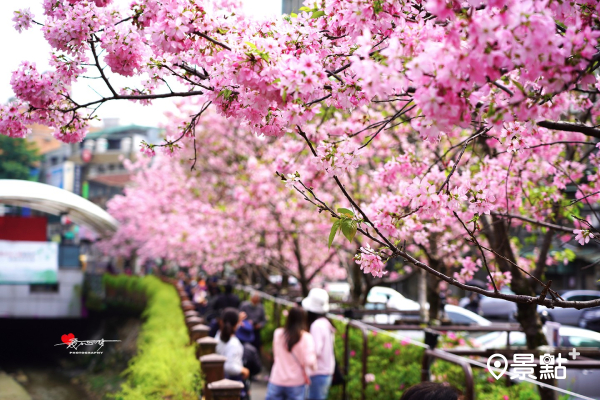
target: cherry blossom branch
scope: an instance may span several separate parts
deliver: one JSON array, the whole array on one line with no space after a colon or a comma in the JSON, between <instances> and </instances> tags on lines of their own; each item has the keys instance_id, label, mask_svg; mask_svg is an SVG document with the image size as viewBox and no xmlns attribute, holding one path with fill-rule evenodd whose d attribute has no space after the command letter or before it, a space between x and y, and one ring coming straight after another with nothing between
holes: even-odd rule
<instances>
[{"instance_id":1,"label":"cherry blossom branch","mask_svg":"<svg viewBox=\"0 0 600 400\"><path fill-rule=\"evenodd\" d=\"M599 191L592 193L585 196L579 199L574 200L569 203L569 206L571 206L583 200L587 199L587 198L595 195L600 194L600 191Z\"/></svg>"},{"instance_id":2,"label":"cherry blossom branch","mask_svg":"<svg viewBox=\"0 0 600 400\"><path fill-rule=\"evenodd\" d=\"M89 43L93 56L95 64L95 65L99 71L100 74L102 79L105 83L113 95L114 96L118 96L117 92L113 88L100 65L98 57L96 50L94 41L90 41ZM96 40L98 40L97 37Z\"/></svg>"},{"instance_id":3,"label":"cherry blossom branch","mask_svg":"<svg viewBox=\"0 0 600 400\"><path fill-rule=\"evenodd\" d=\"M578 141L556 141L554 142L544 143L527 147L523 147L522 150L528 150L542 147L554 145L559 144L565 144L567 145L572 144L576 144L591 145L595 146L599 143L594 142ZM505 150L497 153L495 154L503 154L509 152L509 150Z\"/></svg>"},{"instance_id":4,"label":"cherry blossom branch","mask_svg":"<svg viewBox=\"0 0 600 400\"><path fill-rule=\"evenodd\" d=\"M569 122L547 121L536 122L538 126L553 130L558 130L572 132L578 132L586 135L591 137L600 138L600 129L581 124L578 124Z\"/></svg>"},{"instance_id":5,"label":"cherry blossom branch","mask_svg":"<svg viewBox=\"0 0 600 400\"><path fill-rule=\"evenodd\" d=\"M227 50L232 51L232 48L227 45L216 40L203 33L198 31L195 31L191 33L194 34L195 34Z\"/></svg>"},{"instance_id":6,"label":"cherry blossom branch","mask_svg":"<svg viewBox=\"0 0 600 400\"><path fill-rule=\"evenodd\" d=\"M381 131L385 129L388 124L398 118L407 113L416 107L416 104L411 107L407 109L405 108L412 102L407 102L404 106L389 119L373 134L365 144L359 147L359 150L369 145Z\"/></svg>"},{"instance_id":7,"label":"cherry blossom branch","mask_svg":"<svg viewBox=\"0 0 600 400\"><path fill-rule=\"evenodd\" d=\"M541 286L546 287L547 285L545 284L539 279L527 271L511 260L504 256L500 254L494 250L483 245L480 245L483 249L492 253L496 256L500 258L501 258L507 262L520 270L520 271L529 276L540 284ZM562 299L558 293L552 290L551 290L555 295Z\"/></svg>"},{"instance_id":8,"label":"cherry blossom branch","mask_svg":"<svg viewBox=\"0 0 600 400\"><path fill-rule=\"evenodd\" d=\"M510 98L514 96L514 93L509 89L505 86L501 84L496 81L491 80L489 77L486 77L487 81L497 87L508 94L509 94Z\"/></svg>"},{"instance_id":9,"label":"cherry blossom branch","mask_svg":"<svg viewBox=\"0 0 600 400\"><path fill-rule=\"evenodd\" d=\"M567 301L560 299L545 299L541 300L537 297L522 295L507 294L483 289L470 285L465 284L438 271L409 254L403 249L399 249L395 246L388 247L387 244L392 244L386 239L386 245L359 226L357 230L370 239L379 244L392 250L392 254L388 258L397 257L401 257L408 263L420 268L442 280L458 288L477 293L488 297L502 299L517 303L530 304L539 304L552 308L557 307L583 309L600 305L600 299L585 301ZM311 194L319 203L318 205L306 196L306 193L294 186L297 191L302 194L305 199L315 205L322 210L326 210L331 213L333 217L340 217L327 204L316 197L313 190L307 187L301 182L300 182ZM366 216L357 206L357 210L366 218ZM352 199L351 204L356 204ZM545 287L544 283L540 283ZM382 233L378 232L379 236Z\"/></svg>"},{"instance_id":10,"label":"cherry blossom branch","mask_svg":"<svg viewBox=\"0 0 600 400\"><path fill-rule=\"evenodd\" d=\"M451 171L446 179L441 186L437 193L439 195L447 184L449 184L450 179L456 170L459 163L469 143L470 142L480 136L488 132L492 128L481 128L478 132L465 141L463 147L460 152L456 162L455 162Z\"/></svg>"},{"instance_id":11,"label":"cherry blossom branch","mask_svg":"<svg viewBox=\"0 0 600 400\"><path fill-rule=\"evenodd\" d=\"M165 93L159 94L137 95L119 95L108 97L103 97L102 99L94 101L80 105L76 103L76 107L68 109L54 109L54 111L58 111L66 113L75 111L82 108L87 108L91 106L109 101L116 100L148 100L168 98L175 97L188 97L192 96L201 95L205 93L201 91L191 91L189 92L185 92ZM30 108L35 109L34 106Z\"/></svg>"},{"instance_id":12,"label":"cherry blossom branch","mask_svg":"<svg viewBox=\"0 0 600 400\"><path fill-rule=\"evenodd\" d=\"M454 215L461 224L470 237L473 242L479 249L482 256L484 265L487 271L489 279L494 288L494 292L498 292L497 287L490 270L482 247L471 231L470 231L462 220L454 210L453 212Z\"/></svg>"},{"instance_id":13,"label":"cherry blossom branch","mask_svg":"<svg viewBox=\"0 0 600 400\"><path fill-rule=\"evenodd\" d=\"M564 232L573 233L573 228L571 228L554 224L544 222L535 220L530 218L519 215L513 214L498 213L492 211L491 214L501 217L518 219L536 225Z\"/></svg>"}]
</instances>

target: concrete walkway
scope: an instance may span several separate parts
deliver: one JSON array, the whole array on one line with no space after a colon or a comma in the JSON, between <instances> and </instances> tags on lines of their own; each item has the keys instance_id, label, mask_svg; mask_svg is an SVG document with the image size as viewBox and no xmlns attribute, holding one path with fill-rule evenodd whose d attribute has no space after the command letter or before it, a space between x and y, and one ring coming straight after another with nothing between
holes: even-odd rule
<instances>
[{"instance_id":1,"label":"concrete walkway","mask_svg":"<svg viewBox=\"0 0 600 400\"><path fill-rule=\"evenodd\" d=\"M31 396L26 392L24 388L11 377L4 372L0 372L0 400L31 400Z\"/></svg>"},{"instance_id":2,"label":"concrete walkway","mask_svg":"<svg viewBox=\"0 0 600 400\"><path fill-rule=\"evenodd\" d=\"M250 393L251 395L251 400L265 400L266 396L267 388L267 382L265 381L258 381L258 380L252 382Z\"/></svg>"}]
</instances>

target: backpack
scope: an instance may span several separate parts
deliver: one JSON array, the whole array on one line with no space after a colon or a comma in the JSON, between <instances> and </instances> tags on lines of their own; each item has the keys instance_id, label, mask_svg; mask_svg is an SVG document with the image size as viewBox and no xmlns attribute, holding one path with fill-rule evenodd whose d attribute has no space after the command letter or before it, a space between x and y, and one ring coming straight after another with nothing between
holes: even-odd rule
<instances>
[{"instance_id":1,"label":"backpack","mask_svg":"<svg viewBox=\"0 0 600 400\"><path fill-rule=\"evenodd\" d=\"M248 368L250 374L250 378L260 373L262 369L262 363L259 355L257 350L252 344L248 343L243 343L243 363L244 367Z\"/></svg>"}]
</instances>

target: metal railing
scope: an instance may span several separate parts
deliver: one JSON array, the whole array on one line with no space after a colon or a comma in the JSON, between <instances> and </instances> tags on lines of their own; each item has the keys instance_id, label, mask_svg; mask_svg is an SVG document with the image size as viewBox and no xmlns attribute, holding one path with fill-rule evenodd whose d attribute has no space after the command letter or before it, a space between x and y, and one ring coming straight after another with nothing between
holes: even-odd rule
<instances>
[{"instance_id":1,"label":"metal railing","mask_svg":"<svg viewBox=\"0 0 600 400\"><path fill-rule=\"evenodd\" d=\"M414 345L425 349L422 362L422 368L421 381L429 381L429 369L433 360L438 359L455 364L461 367L465 374L465 400L476 400L472 368L475 367L489 370L488 364L466 357L470 356L482 356L482 350L444 350L434 349L422 342L407 337L400 334L403 330L424 330L421 325L399 325L367 324L363 322L347 318L336 314L330 313L326 316L346 324L346 334L344 340L344 373L347 377L347 363L349 332L350 327L360 329L363 335L362 382L361 398L364 400L366 395L366 385L365 376L368 370L367 360L368 338L369 331L384 335L397 340L402 340L403 343ZM511 378L519 378L524 381L585 400L594 400L594 399L568 391L564 389L535 380L507 370L503 374ZM238 289L258 294L261 298L290 307L296 306L297 303L270 295L250 287L239 285ZM429 330L442 331L451 331L450 327L458 331L496 331L491 327L471 327L459 325L450 326L428 327ZM600 361L583 360L578 362L570 361L568 366L577 369L600 369ZM512 324L499 324L495 326L503 325L507 335L511 332L521 330ZM343 393L343 399L346 400L346 382L344 382ZM369 310L369 314L373 311L379 313L383 310ZM498 368L491 368L496 372L503 372ZM494 352L502 354L503 350L499 350ZM402 327L401 329L385 330L394 328ZM530 354L533 350L527 350Z\"/></svg>"}]
</instances>

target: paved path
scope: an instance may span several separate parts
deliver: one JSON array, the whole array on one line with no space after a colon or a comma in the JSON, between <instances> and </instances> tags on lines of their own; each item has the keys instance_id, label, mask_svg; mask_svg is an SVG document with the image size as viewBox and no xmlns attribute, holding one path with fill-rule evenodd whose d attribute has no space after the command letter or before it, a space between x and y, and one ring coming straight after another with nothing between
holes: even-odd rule
<instances>
[{"instance_id":1,"label":"paved path","mask_svg":"<svg viewBox=\"0 0 600 400\"><path fill-rule=\"evenodd\" d=\"M30 395L26 392L24 388L11 377L3 372L0 372L0 400L31 400Z\"/></svg>"},{"instance_id":2,"label":"paved path","mask_svg":"<svg viewBox=\"0 0 600 400\"><path fill-rule=\"evenodd\" d=\"M267 383L264 381L253 381L251 387L251 400L265 400L266 396L267 387Z\"/></svg>"}]
</instances>

